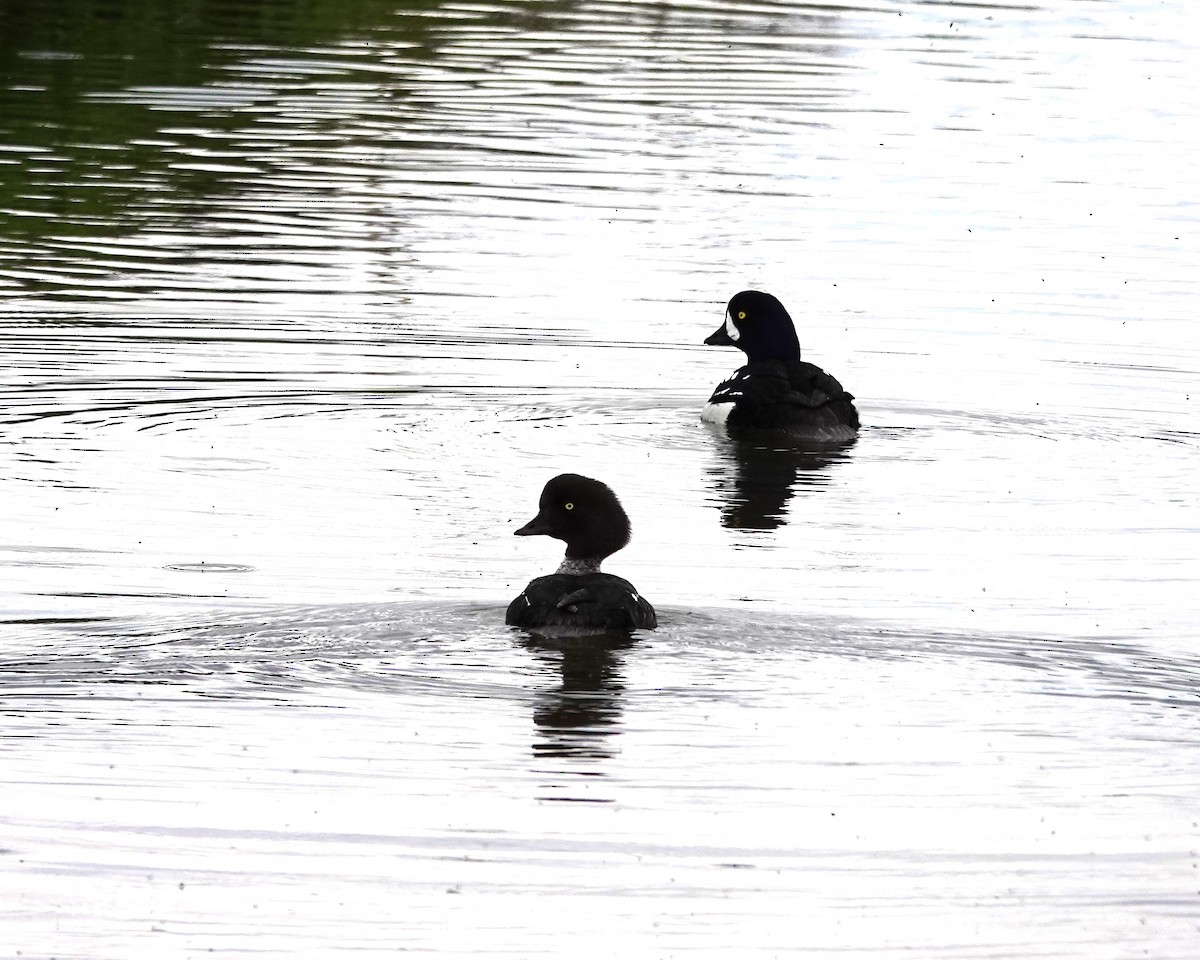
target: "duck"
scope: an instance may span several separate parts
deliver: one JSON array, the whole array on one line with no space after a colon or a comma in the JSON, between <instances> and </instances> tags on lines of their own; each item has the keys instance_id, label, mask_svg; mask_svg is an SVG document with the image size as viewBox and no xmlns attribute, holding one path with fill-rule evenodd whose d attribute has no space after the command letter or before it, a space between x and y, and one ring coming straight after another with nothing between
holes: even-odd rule
<instances>
[{"instance_id":1,"label":"duck","mask_svg":"<svg viewBox=\"0 0 1200 960\"><path fill-rule=\"evenodd\" d=\"M539 511L534 518L514 532L516 536L546 535L566 542L565 558L554 574L533 579L507 607L505 623L529 630L550 630L556 633L581 634L656 628L657 618L654 608L628 580L600 571L602 561L628 544L632 532L628 516L614 492L605 483L582 475L567 473L556 476L546 483L539 499Z\"/></svg>"},{"instance_id":2,"label":"duck","mask_svg":"<svg viewBox=\"0 0 1200 960\"><path fill-rule=\"evenodd\" d=\"M724 324L703 341L709 346L733 346L746 353L747 363L717 386L701 414L702 421L724 425L731 435L770 433L818 443L844 443L855 439L861 423L852 397L833 376L813 364L802 360L794 323L780 300L765 292L746 289L729 300Z\"/></svg>"}]
</instances>

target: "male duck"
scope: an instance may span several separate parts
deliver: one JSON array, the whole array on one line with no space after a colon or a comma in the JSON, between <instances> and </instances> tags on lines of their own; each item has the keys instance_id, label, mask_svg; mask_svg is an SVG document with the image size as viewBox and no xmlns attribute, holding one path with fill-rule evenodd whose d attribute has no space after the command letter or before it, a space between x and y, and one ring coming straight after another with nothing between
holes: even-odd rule
<instances>
[{"instance_id":1,"label":"male duck","mask_svg":"<svg viewBox=\"0 0 1200 960\"><path fill-rule=\"evenodd\" d=\"M742 291L728 303L725 323L703 342L708 345L734 346L746 353L749 362L716 388L702 413L701 420L726 425L731 433L768 431L815 442L838 443L855 439L860 422L852 397L835 378L815 365L800 359L800 347L792 319L780 301L772 295L756 291Z\"/></svg>"},{"instance_id":2,"label":"male duck","mask_svg":"<svg viewBox=\"0 0 1200 960\"><path fill-rule=\"evenodd\" d=\"M655 609L625 579L599 572L602 561L629 543L631 529L628 517L613 491L605 483L575 474L561 474L547 483L540 497L538 516L514 532L518 536L547 535L567 542L564 560L554 574L535 578L508 607L505 623L529 629L553 628L558 632L581 633L656 627Z\"/></svg>"}]
</instances>

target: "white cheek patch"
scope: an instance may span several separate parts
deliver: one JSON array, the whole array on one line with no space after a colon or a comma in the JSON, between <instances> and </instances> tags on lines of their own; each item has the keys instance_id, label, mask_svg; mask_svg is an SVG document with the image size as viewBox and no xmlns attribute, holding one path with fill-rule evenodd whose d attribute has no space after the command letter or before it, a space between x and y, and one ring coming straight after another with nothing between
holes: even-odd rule
<instances>
[{"instance_id":1,"label":"white cheek patch","mask_svg":"<svg viewBox=\"0 0 1200 960\"><path fill-rule=\"evenodd\" d=\"M727 313L725 327L727 333L731 340L738 341L740 337L740 334L735 325L731 314Z\"/></svg>"}]
</instances>

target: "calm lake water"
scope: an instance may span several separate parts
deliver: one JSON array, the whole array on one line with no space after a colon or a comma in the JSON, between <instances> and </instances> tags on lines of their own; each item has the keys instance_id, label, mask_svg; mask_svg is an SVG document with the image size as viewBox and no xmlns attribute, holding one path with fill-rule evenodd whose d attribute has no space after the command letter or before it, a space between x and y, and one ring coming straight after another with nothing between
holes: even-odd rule
<instances>
[{"instance_id":1,"label":"calm lake water","mask_svg":"<svg viewBox=\"0 0 1200 960\"><path fill-rule=\"evenodd\" d=\"M1186 2L933 3L399 2L395 0L3 0L0 20L0 954L30 958L430 956L547 957L1193 958L1200 955L1200 597L1197 400L1200 377L1200 12ZM635 526L633 543L607 563L658 606L661 628L620 643L542 643L503 626L504 606L529 579L558 565L561 543L513 537L549 477L567 470L598 476L620 494ZM735 443L699 420L700 407L741 356L701 345L735 291L771 290L792 309L805 353L855 392L865 428L852 449L826 454Z\"/></svg>"}]
</instances>

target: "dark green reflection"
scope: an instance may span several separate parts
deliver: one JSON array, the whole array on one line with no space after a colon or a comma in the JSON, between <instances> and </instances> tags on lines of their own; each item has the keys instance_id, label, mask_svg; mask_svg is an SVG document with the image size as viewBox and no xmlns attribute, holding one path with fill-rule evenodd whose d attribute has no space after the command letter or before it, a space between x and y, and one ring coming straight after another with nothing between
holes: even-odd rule
<instances>
[{"instance_id":1,"label":"dark green reflection","mask_svg":"<svg viewBox=\"0 0 1200 960\"><path fill-rule=\"evenodd\" d=\"M384 29L415 57L424 54L428 17L399 15L436 9L436 2L398 4L395 0L123 0L4 0L0 9L0 238L28 239L47 232L81 234L111 232L114 218L128 228L153 219L155 194L170 193L174 212L222 187L223 172L178 168L178 127L190 125L221 132L247 121L221 104L222 90L207 108L201 96L185 108L150 96L121 100L122 91L217 88L227 65L251 55L298 56L312 48Z\"/></svg>"}]
</instances>

